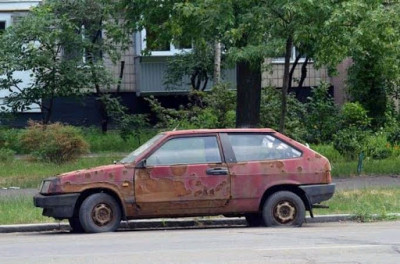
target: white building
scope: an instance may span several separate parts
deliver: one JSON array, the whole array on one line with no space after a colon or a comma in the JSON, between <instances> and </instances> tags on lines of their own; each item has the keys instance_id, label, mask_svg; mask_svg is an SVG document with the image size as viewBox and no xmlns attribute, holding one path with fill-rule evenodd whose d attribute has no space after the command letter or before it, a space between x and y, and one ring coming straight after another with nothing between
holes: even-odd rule
<instances>
[{"instance_id":1,"label":"white building","mask_svg":"<svg viewBox=\"0 0 400 264\"><path fill-rule=\"evenodd\" d=\"M0 0L0 31L5 29L13 24L17 23L20 18L28 13L31 8L36 6L42 1L36 0ZM22 88L28 84L31 80L29 71L24 71L22 72L16 72L15 77L22 80L21 86ZM0 105L4 105L4 98L9 95L9 91L5 90L0 90ZM40 108L36 105L37 106L31 106L31 110L28 112L40 112Z\"/></svg>"}]
</instances>

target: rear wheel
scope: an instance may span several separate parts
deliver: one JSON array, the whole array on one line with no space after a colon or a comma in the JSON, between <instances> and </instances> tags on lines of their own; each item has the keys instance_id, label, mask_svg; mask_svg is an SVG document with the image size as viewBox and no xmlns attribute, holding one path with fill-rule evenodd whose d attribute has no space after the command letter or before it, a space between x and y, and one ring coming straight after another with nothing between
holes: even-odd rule
<instances>
[{"instance_id":1,"label":"rear wheel","mask_svg":"<svg viewBox=\"0 0 400 264\"><path fill-rule=\"evenodd\" d=\"M79 210L79 216L80 222L84 230L89 233L94 233L115 231L119 227L121 219L121 210L119 205L115 199L111 196L107 194L103 193L98 193L91 195L84 200Z\"/></svg>"},{"instance_id":2,"label":"rear wheel","mask_svg":"<svg viewBox=\"0 0 400 264\"><path fill-rule=\"evenodd\" d=\"M263 218L267 226L299 226L299 227L303 224L305 217L305 208L304 204L302 200L299 196L292 192L288 191L280 191L271 195L267 200L264 205L263 210Z\"/></svg>"}]
</instances>

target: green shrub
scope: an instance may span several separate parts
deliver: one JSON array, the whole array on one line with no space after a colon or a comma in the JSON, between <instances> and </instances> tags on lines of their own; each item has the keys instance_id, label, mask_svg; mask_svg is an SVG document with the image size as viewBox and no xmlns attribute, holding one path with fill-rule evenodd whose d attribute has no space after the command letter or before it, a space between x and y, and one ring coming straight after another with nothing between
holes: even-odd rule
<instances>
[{"instance_id":1,"label":"green shrub","mask_svg":"<svg viewBox=\"0 0 400 264\"><path fill-rule=\"evenodd\" d=\"M235 127L235 105L236 95L234 91L230 90L228 84L221 84L216 86L209 92L192 91L189 97L190 102L186 105L181 105L179 109L167 108L161 105L161 103L155 98L151 96L145 99L149 104L152 111L156 114L157 119L157 127L171 129L177 128L182 129L211 128L218 128Z\"/></svg>"},{"instance_id":2,"label":"green shrub","mask_svg":"<svg viewBox=\"0 0 400 264\"><path fill-rule=\"evenodd\" d=\"M365 144L368 132L357 130L354 126L349 128L340 130L334 135L333 145L336 150L347 159L352 160L356 159L361 152L365 149Z\"/></svg>"},{"instance_id":3,"label":"green shrub","mask_svg":"<svg viewBox=\"0 0 400 264\"><path fill-rule=\"evenodd\" d=\"M0 148L5 148L13 150L18 153L23 153L23 152L20 141L21 133L22 130L18 129L17 129L4 128L0 129Z\"/></svg>"},{"instance_id":4,"label":"green shrub","mask_svg":"<svg viewBox=\"0 0 400 264\"><path fill-rule=\"evenodd\" d=\"M392 150L391 146L387 143L386 137L383 133L379 134L378 133L374 135L367 137L366 142L366 155L374 159L384 159L389 158L392 154Z\"/></svg>"},{"instance_id":5,"label":"green shrub","mask_svg":"<svg viewBox=\"0 0 400 264\"><path fill-rule=\"evenodd\" d=\"M260 111L260 126L272 128L278 130L279 126L281 110L281 91L280 91L273 87L267 87L262 89ZM294 139L300 141L304 141L305 137L307 133L305 127L303 123L303 119L306 113L305 105L298 101L293 94L289 93L287 99L287 113L286 117L285 134Z\"/></svg>"},{"instance_id":6,"label":"green shrub","mask_svg":"<svg viewBox=\"0 0 400 264\"><path fill-rule=\"evenodd\" d=\"M344 157L334 148L332 144L327 145L323 144L318 144L320 145L312 145L311 148L324 156L329 159L330 162L339 162L344 161Z\"/></svg>"},{"instance_id":7,"label":"green shrub","mask_svg":"<svg viewBox=\"0 0 400 264\"><path fill-rule=\"evenodd\" d=\"M30 122L28 127L22 135L21 140L24 147L30 154L40 160L58 163L62 163L76 159L80 155L88 152L89 147L81 135L79 129L71 126L63 125L59 123L56 123L48 125L43 125L38 123Z\"/></svg>"},{"instance_id":8,"label":"green shrub","mask_svg":"<svg viewBox=\"0 0 400 264\"><path fill-rule=\"evenodd\" d=\"M15 156L15 151L12 150L7 148L0 148L0 162L10 162L14 160Z\"/></svg>"},{"instance_id":9,"label":"green shrub","mask_svg":"<svg viewBox=\"0 0 400 264\"><path fill-rule=\"evenodd\" d=\"M392 127L391 127L388 132L387 140L390 144L395 145L400 145L400 126L396 125Z\"/></svg>"},{"instance_id":10,"label":"green shrub","mask_svg":"<svg viewBox=\"0 0 400 264\"><path fill-rule=\"evenodd\" d=\"M308 98L307 107L307 113L305 116L305 122L307 129L306 141L308 142L317 143L328 142L332 141L333 136L337 129L338 114L338 110L334 102L333 98L329 95L328 91L329 87L327 84L321 84L321 85L312 89L312 95Z\"/></svg>"},{"instance_id":11,"label":"green shrub","mask_svg":"<svg viewBox=\"0 0 400 264\"><path fill-rule=\"evenodd\" d=\"M360 103L356 102L354 103L346 103L342 106L341 113L340 118L341 116L341 126L346 129L350 127L354 127L360 129L365 129L369 127L371 120L368 116L366 111Z\"/></svg>"}]
</instances>

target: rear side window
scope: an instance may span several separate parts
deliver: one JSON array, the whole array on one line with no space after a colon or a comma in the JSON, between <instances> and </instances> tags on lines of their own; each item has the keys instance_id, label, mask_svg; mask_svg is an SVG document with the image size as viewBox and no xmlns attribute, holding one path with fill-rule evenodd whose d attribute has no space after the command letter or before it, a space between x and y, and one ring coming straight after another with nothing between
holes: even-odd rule
<instances>
[{"instance_id":1,"label":"rear side window","mask_svg":"<svg viewBox=\"0 0 400 264\"><path fill-rule=\"evenodd\" d=\"M272 160L279 159L288 159L300 157L302 154L301 152L288 144L275 137L270 134L256 134L253 133L249 134L229 134L228 136L233 149L237 162L250 161Z\"/></svg>"},{"instance_id":2,"label":"rear side window","mask_svg":"<svg viewBox=\"0 0 400 264\"><path fill-rule=\"evenodd\" d=\"M200 136L198 137L190 137L174 138L169 140L153 153L149 157L146 161L146 164L150 166L159 165L193 164L212 163L220 163L222 162L216 136Z\"/></svg>"}]
</instances>

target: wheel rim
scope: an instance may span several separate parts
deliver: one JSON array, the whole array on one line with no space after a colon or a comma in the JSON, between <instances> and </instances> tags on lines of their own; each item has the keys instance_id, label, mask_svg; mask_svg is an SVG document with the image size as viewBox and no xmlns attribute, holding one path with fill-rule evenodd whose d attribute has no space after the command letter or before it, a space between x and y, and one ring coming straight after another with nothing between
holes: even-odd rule
<instances>
[{"instance_id":1,"label":"wheel rim","mask_svg":"<svg viewBox=\"0 0 400 264\"><path fill-rule=\"evenodd\" d=\"M108 204L103 203L99 203L101 204L98 204L93 208L91 216L93 221L96 225L101 227L104 226L105 226L110 223L113 219L113 212L111 208Z\"/></svg>"},{"instance_id":2,"label":"wheel rim","mask_svg":"<svg viewBox=\"0 0 400 264\"><path fill-rule=\"evenodd\" d=\"M275 206L273 210L273 214L276 221L280 224L289 224L293 222L295 220L297 211L295 205L290 201L279 201Z\"/></svg>"}]
</instances>

